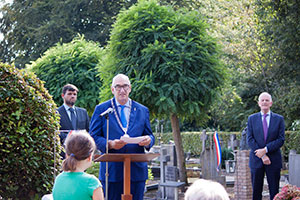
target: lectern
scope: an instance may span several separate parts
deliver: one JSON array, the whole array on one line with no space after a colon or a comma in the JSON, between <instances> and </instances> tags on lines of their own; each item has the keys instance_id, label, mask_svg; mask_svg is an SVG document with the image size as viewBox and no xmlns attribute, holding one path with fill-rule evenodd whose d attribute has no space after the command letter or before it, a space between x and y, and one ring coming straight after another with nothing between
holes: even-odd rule
<instances>
[{"instance_id":1,"label":"lectern","mask_svg":"<svg viewBox=\"0 0 300 200\"><path fill-rule=\"evenodd\" d=\"M104 154L100 156L95 156L94 161L95 162L123 162L124 164L124 187L123 189L122 200L132 200L132 196L130 192L130 163L133 162L147 162L159 156L161 154L156 153L138 154L120 154L111 153L107 154Z\"/></svg>"}]
</instances>

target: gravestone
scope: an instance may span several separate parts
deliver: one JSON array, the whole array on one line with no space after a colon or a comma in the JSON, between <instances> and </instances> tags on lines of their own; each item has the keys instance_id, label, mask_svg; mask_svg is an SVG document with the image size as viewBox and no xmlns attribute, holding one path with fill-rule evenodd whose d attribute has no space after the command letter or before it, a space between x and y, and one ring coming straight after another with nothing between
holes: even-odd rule
<instances>
[{"instance_id":1,"label":"gravestone","mask_svg":"<svg viewBox=\"0 0 300 200\"><path fill-rule=\"evenodd\" d=\"M211 180L215 180L223 185L225 185L226 179L225 181L225 176L222 176L220 170L218 172L217 167L217 161L216 152L212 137L212 134L208 135L206 134L206 130L203 130L201 137L202 141L202 150L200 158L202 175L202 178ZM221 166L218 167L221 168Z\"/></svg>"},{"instance_id":2,"label":"gravestone","mask_svg":"<svg viewBox=\"0 0 300 200\"><path fill-rule=\"evenodd\" d=\"M202 141L202 149L201 160L202 174L202 178L207 179L213 180L216 178L217 174L217 167L215 151L214 151L212 143L211 135L206 135L206 130L203 130L201 137Z\"/></svg>"},{"instance_id":3,"label":"gravestone","mask_svg":"<svg viewBox=\"0 0 300 200\"><path fill-rule=\"evenodd\" d=\"M179 169L175 166L165 166L165 181L166 183L171 182L177 182L179 177L178 170ZM175 199L175 188L170 187L166 187L166 197L169 199Z\"/></svg>"},{"instance_id":4,"label":"gravestone","mask_svg":"<svg viewBox=\"0 0 300 200\"><path fill-rule=\"evenodd\" d=\"M296 151L294 150L290 150L289 155L289 183L298 187L300 187L300 175L299 171L300 161L300 154L296 154Z\"/></svg>"},{"instance_id":5,"label":"gravestone","mask_svg":"<svg viewBox=\"0 0 300 200\"><path fill-rule=\"evenodd\" d=\"M160 167L160 190L158 191L157 196L160 199L178 199L178 188L186 183L182 182L178 182L178 179L179 175L177 165L176 154L175 145L171 144L167 144L169 145L163 145L161 146Z\"/></svg>"},{"instance_id":6,"label":"gravestone","mask_svg":"<svg viewBox=\"0 0 300 200\"><path fill-rule=\"evenodd\" d=\"M230 134L230 142L228 144L228 148L232 148L230 149L235 150L238 148L238 140L236 138L236 134Z\"/></svg>"},{"instance_id":7,"label":"gravestone","mask_svg":"<svg viewBox=\"0 0 300 200\"><path fill-rule=\"evenodd\" d=\"M240 145L240 150L248 150L249 148L248 144L247 143L247 125L243 130L241 134Z\"/></svg>"}]
</instances>

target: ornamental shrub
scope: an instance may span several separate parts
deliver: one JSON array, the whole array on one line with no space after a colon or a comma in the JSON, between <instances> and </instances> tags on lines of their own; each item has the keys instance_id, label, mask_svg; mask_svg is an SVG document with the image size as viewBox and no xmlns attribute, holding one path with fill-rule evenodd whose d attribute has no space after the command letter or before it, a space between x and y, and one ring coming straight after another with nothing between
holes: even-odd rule
<instances>
[{"instance_id":1,"label":"ornamental shrub","mask_svg":"<svg viewBox=\"0 0 300 200\"><path fill-rule=\"evenodd\" d=\"M59 129L59 117L56 113L56 106L48 92L44 87L42 82L33 73L29 73L23 70L19 70L12 66L6 64L0 63L0 155L0 199L34 199L38 198L43 194L51 192L54 176L57 172L60 160L59 153L60 148L58 135L56 131Z\"/></svg>"},{"instance_id":2,"label":"ornamental shrub","mask_svg":"<svg viewBox=\"0 0 300 200\"><path fill-rule=\"evenodd\" d=\"M96 67L103 54L102 50L97 43L90 41L86 41L83 36L78 36L69 43L63 43L65 44L58 43L53 47L47 50L42 57L33 62L27 68L35 73L41 80L45 81L45 86L53 97L53 99L57 105L61 105L63 101L61 97L62 89L65 84L70 83L76 85L79 90L78 97L76 103L77 106L85 108L88 112L91 115L96 105L100 102L99 95L101 84L102 86Z\"/></svg>"},{"instance_id":3,"label":"ornamental shrub","mask_svg":"<svg viewBox=\"0 0 300 200\"><path fill-rule=\"evenodd\" d=\"M281 190L274 198L274 200L300 200L300 187L299 187L292 185L288 184L284 186Z\"/></svg>"}]
</instances>

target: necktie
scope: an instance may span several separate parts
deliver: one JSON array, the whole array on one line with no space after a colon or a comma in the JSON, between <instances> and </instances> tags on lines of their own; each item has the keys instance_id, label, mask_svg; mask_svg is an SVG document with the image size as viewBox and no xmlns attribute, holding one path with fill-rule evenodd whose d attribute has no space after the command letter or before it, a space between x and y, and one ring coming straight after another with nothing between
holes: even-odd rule
<instances>
[{"instance_id":1,"label":"necktie","mask_svg":"<svg viewBox=\"0 0 300 200\"><path fill-rule=\"evenodd\" d=\"M74 130L76 130L76 121L75 110L73 108L69 108L69 110L71 113L71 121L73 129Z\"/></svg>"},{"instance_id":2,"label":"necktie","mask_svg":"<svg viewBox=\"0 0 300 200\"><path fill-rule=\"evenodd\" d=\"M123 128L126 128L127 126L127 121L125 115L124 108L127 106L123 105L120 105L121 109L120 115L122 115L120 117Z\"/></svg>"},{"instance_id":3,"label":"necktie","mask_svg":"<svg viewBox=\"0 0 300 200\"><path fill-rule=\"evenodd\" d=\"M263 117L263 124L264 138L265 142L266 142L268 130L268 127L266 118L268 115L269 114L264 114Z\"/></svg>"}]
</instances>

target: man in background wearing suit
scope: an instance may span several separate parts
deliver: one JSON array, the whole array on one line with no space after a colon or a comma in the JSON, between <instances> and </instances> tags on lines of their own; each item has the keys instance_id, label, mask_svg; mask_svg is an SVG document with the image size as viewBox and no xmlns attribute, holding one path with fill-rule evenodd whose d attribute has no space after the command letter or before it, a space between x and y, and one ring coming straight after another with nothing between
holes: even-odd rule
<instances>
[{"instance_id":1,"label":"man in background wearing suit","mask_svg":"<svg viewBox=\"0 0 300 200\"><path fill-rule=\"evenodd\" d=\"M96 106L94 113L91 119L90 128L90 134L94 139L98 148L102 153L106 153L106 142L107 126L105 117L100 117L100 114L104 112L109 108L113 108L113 113L109 114L109 138L108 145L109 153L145 153L145 149L149 151L154 144L155 140L150 125L149 116L149 112L148 108L130 99L129 94L131 91L131 85L128 77L123 74L118 74L113 78L111 90L115 97ZM145 182L148 178L148 170L146 162L131 162L131 193L134 200L142 200L143 198L145 186ZM121 200L121 195L123 192L123 162L109 162L108 165L109 172L108 181L108 195L108 200ZM103 186L104 192L106 186L105 181L106 163L101 161L100 166L99 178ZM143 137L143 140L136 144L128 144L119 138L124 135L132 137Z\"/></svg>"},{"instance_id":2,"label":"man in background wearing suit","mask_svg":"<svg viewBox=\"0 0 300 200\"><path fill-rule=\"evenodd\" d=\"M255 200L261 200L265 173L266 173L270 196L270 199L272 200L279 191L280 175L280 171L282 167L282 160L280 148L283 146L285 138L285 129L284 118L280 115L277 114L270 111L270 107L272 106L272 99L271 95L266 92L262 92L259 97L258 104L261 110L259 113L252 114L248 119L247 129L247 140L248 144L251 149L250 153L249 164L251 171L251 175L253 192L252 199Z\"/></svg>"},{"instance_id":3,"label":"man in background wearing suit","mask_svg":"<svg viewBox=\"0 0 300 200\"><path fill-rule=\"evenodd\" d=\"M66 84L62 89L62 93L61 95L63 99L64 103L63 105L59 107L57 111L59 112L60 116L60 138L61 144L64 144L65 139L70 131L73 130L84 130L89 131L89 118L86 109L78 107L75 106L75 105L77 98L78 88L75 86L71 84ZM62 157L64 158L64 152L61 153Z\"/></svg>"}]
</instances>

